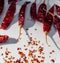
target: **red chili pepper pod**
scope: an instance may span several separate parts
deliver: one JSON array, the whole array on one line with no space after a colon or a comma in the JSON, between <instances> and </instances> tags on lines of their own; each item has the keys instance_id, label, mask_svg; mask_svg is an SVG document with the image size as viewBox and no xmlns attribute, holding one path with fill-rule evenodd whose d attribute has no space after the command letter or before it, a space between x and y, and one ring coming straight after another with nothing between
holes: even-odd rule
<instances>
[{"instance_id":1,"label":"red chili pepper pod","mask_svg":"<svg viewBox=\"0 0 60 63\"><path fill-rule=\"evenodd\" d=\"M0 16L4 8L4 0L0 0Z\"/></svg>"},{"instance_id":2,"label":"red chili pepper pod","mask_svg":"<svg viewBox=\"0 0 60 63\"><path fill-rule=\"evenodd\" d=\"M53 16L50 14L48 13L50 12L54 14L54 4L49 10L47 13L47 14L44 19L43 25L46 24L46 25L51 26L52 22L53 22ZM46 30L47 34L50 30L49 31L50 28L46 26L46 28L43 28L44 33ZM48 30L48 28L49 28L49 29ZM49 24L50 24L50 25L49 25Z\"/></svg>"},{"instance_id":3,"label":"red chili pepper pod","mask_svg":"<svg viewBox=\"0 0 60 63\"><path fill-rule=\"evenodd\" d=\"M45 3L45 0L44 1L39 7L38 10L38 16L37 14L38 18L38 21L43 22L44 20L45 14L46 16L46 11L42 10L45 9L47 10L47 7Z\"/></svg>"},{"instance_id":4,"label":"red chili pepper pod","mask_svg":"<svg viewBox=\"0 0 60 63\"><path fill-rule=\"evenodd\" d=\"M48 43L47 38L47 34L50 32L53 20L53 17L51 15L47 15L44 20L43 25L43 30L45 35L46 41L47 45Z\"/></svg>"},{"instance_id":5,"label":"red chili pepper pod","mask_svg":"<svg viewBox=\"0 0 60 63\"><path fill-rule=\"evenodd\" d=\"M54 4L49 10L47 13L47 14L44 19L43 26L43 31L44 31L47 44L48 44L47 39L47 34L50 32L53 21L53 16L50 14L48 13L50 12L54 14Z\"/></svg>"},{"instance_id":6,"label":"red chili pepper pod","mask_svg":"<svg viewBox=\"0 0 60 63\"><path fill-rule=\"evenodd\" d=\"M16 2L12 2L7 11L5 16L3 20L0 28L5 30L6 29L7 29L10 24L11 23L14 16L14 14L16 10Z\"/></svg>"},{"instance_id":7,"label":"red chili pepper pod","mask_svg":"<svg viewBox=\"0 0 60 63\"><path fill-rule=\"evenodd\" d=\"M30 10L30 15L33 20L37 20L37 16L36 9L36 0L32 3Z\"/></svg>"},{"instance_id":8,"label":"red chili pepper pod","mask_svg":"<svg viewBox=\"0 0 60 63\"><path fill-rule=\"evenodd\" d=\"M0 35L0 43L6 42L8 40L9 36L5 35Z\"/></svg>"},{"instance_id":9,"label":"red chili pepper pod","mask_svg":"<svg viewBox=\"0 0 60 63\"><path fill-rule=\"evenodd\" d=\"M59 18L55 15L53 13L49 12L49 14L53 16L53 22L57 31L58 31L59 36L60 38L60 18ZM45 11L46 11L46 10L45 9Z\"/></svg>"},{"instance_id":10,"label":"red chili pepper pod","mask_svg":"<svg viewBox=\"0 0 60 63\"><path fill-rule=\"evenodd\" d=\"M25 19L25 13L27 5L31 2L25 2L22 6L19 12L18 20L18 24L20 29L18 39L16 40L19 40L21 33L21 28L23 27Z\"/></svg>"},{"instance_id":11,"label":"red chili pepper pod","mask_svg":"<svg viewBox=\"0 0 60 63\"><path fill-rule=\"evenodd\" d=\"M57 14L60 15L60 6L56 5L55 4Z\"/></svg>"}]
</instances>

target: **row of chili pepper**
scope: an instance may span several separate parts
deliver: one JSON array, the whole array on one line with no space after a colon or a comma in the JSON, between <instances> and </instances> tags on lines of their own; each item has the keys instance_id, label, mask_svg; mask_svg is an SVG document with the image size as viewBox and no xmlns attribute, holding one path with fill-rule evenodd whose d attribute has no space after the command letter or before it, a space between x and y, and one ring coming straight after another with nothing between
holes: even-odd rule
<instances>
[{"instance_id":1,"label":"row of chili pepper","mask_svg":"<svg viewBox=\"0 0 60 63\"><path fill-rule=\"evenodd\" d=\"M36 0L32 3L30 10L30 13L31 17L34 21L38 21L43 23L43 30L45 34L46 38L46 43L47 41L47 35L51 29L52 24L54 23L55 25L56 30L58 31L60 37L60 20L59 22L60 18L56 17L58 16L54 14L54 7L55 7L58 15L60 15L60 6L54 4L48 11L47 13L47 5L45 4L45 0L44 0L42 4L41 3L38 9L38 14L36 11ZM10 24L11 23L15 13L16 9L16 2L20 0L8 0L8 1L10 5L8 9L4 18L0 27L0 29L4 29L3 30L7 29ZM21 7L20 12L19 10L18 20L18 24L20 29L18 39L19 40L21 33L21 28L23 27L25 19L25 13L27 5L31 2L30 1L28 2L24 2L24 3ZM5 5L3 4L2 5L0 5L2 9L1 12L2 13L4 6ZM5 3L4 2L5 1L1 0L1 2L4 1L2 2ZM6 40L7 40L7 39L6 38Z\"/></svg>"}]
</instances>

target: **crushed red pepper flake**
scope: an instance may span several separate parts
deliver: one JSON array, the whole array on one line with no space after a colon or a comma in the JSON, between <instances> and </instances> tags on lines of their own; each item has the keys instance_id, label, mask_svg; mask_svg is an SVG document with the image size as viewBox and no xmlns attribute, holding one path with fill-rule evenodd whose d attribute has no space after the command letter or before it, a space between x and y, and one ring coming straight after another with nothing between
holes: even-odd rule
<instances>
[{"instance_id":1,"label":"crushed red pepper flake","mask_svg":"<svg viewBox=\"0 0 60 63\"><path fill-rule=\"evenodd\" d=\"M18 47L17 50L21 50L22 49Z\"/></svg>"},{"instance_id":2,"label":"crushed red pepper flake","mask_svg":"<svg viewBox=\"0 0 60 63\"><path fill-rule=\"evenodd\" d=\"M5 57L6 58L8 58L7 54Z\"/></svg>"},{"instance_id":3,"label":"crushed red pepper flake","mask_svg":"<svg viewBox=\"0 0 60 63\"><path fill-rule=\"evenodd\" d=\"M24 59L25 63L28 63L28 60L25 59L25 61Z\"/></svg>"},{"instance_id":4,"label":"crushed red pepper flake","mask_svg":"<svg viewBox=\"0 0 60 63\"><path fill-rule=\"evenodd\" d=\"M41 58L41 56L38 56L38 58Z\"/></svg>"},{"instance_id":5,"label":"crushed red pepper flake","mask_svg":"<svg viewBox=\"0 0 60 63\"><path fill-rule=\"evenodd\" d=\"M30 62L30 63L34 63L32 59Z\"/></svg>"},{"instance_id":6,"label":"crushed red pepper flake","mask_svg":"<svg viewBox=\"0 0 60 63\"><path fill-rule=\"evenodd\" d=\"M55 52L53 49L52 52Z\"/></svg>"},{"instance_id":7,"label":"crushed red pepper flake","mask_svg":"<svg viewBox=\"0 0 60 63\"><path fill-rule=\"evenodd\" d=\"M26 30L29 30L27 27Z\"/></svg>"},{"instance_id":8,"label":"crushed red pepper flake","mask_svg":"<svg viewBox=\"0 0 60 63\"><path fill-rule=\"evenodd\" d=\"M7 47L5 53L7 55L9 55L11 53L8 49Z\"/></svg>"},{"instance_id":9,"label":"crushed red pepper flake","mask_svg":"<svg viewBox=\"0 0 60 63\"><path fill-rule=\"evenodd\" d=\"M19 51L18 53L21 57L25 57L25 54L23 52Z\"/></svg>"},{"instance_id":10,"label":"crushed red pepper flake","mask_svg":"<svg viewBox=\"0 0 60 63\"><path fill-rule=\"evenodd\" d=\"M26 42L28 43L28 47L31 43L31 42Z\"/></svg>"},{"instance_id":11,"label":"crushed red pepper flake","mask_svg":"<svg viewBox=\"0 0 60 63\"><path fill-rule=\"evenodd\" d=\"M30 63L34 63L34 62L40 63L45 61L45 56L38 56L36 54L33 54L36 53L38 51L40 54L44 54L43 50L44 51L44 48L43 45L40 46L37 46L38 49L37 50L34 49L34 50L30 50L28 49L28 47L26 47L27 45L29 46L32 45L32 46L35 45L35 46L40 44L40 40L38 40L36 38L32 39L32 37L29 38L31 39L31 42L27 42L28 44L24 45L24 51L26 51L29 50L29 52L28 52L28 57L26 57L25 53L21 52L21 50L22 48L19 47L17 48L18 53L20 55L21 58L18 58L17 60L13 61L13 59L15 59L15 57L11 56L9 57L8 56L10 52L7 47L5 53L7 57L4 58L8 58L8 60L6 59L4 61L5 61L5 63L29 63L28 59L30 59L30 57L32 57L32 59ZM54 63L55 61L54 59L51 59L51 62L53 62ZM52 52L53 54L55 51L54 50L50 51L50 53ZM33 49L33 47L31 47ZM23 59L23 61L21 59ZM27 58L29 58L27 59ZM41 59L39 60L39 59Z\"/></svg>"},{"instance_id":12,"label":"crushed red pepper flake","mask_svg":"<svg viewBox=\"0 0 60 63\"><path fill-rule=\"evenodd\" d=\"M33 40L32 39L32 44L35 45L37 45L38 47L38 45L40 42L41 41Z\"/></svg>"},{"instance_id":13,"label":"crushed red pepper flake","mask_svg":"<svg viewBox=\"0 0 60 63\"><path fill-rule=\"evenodd\" d=\"M38 28L35 28L35 32L37 29Z\"/></svg>"},{"instance_id":14,"label":"crushed red pepper flake","mask_svg":"<svg viewBox=\"0 0 60 63\"><path fill-rule=\"evenodd\" d=\"M29 51L28 56L31 57L33 56L33 53Z\"/></svg>"},{"instance_id":15,"label":"crushed red pepper flake","mask_svg":"<svg viewBox=\"0 0 60 63\"><path fill-rule=\"evenodd\" d=\"M38 52L41 54L43 54L43 47L39 46L38 48Z\"/></svg>"},{"instance_id":16,"label":"crushed red pepper flake","mask_svg":"<svg viewBox=\"0 0 60 63\"><path fill-rule=\"evenodd\" d=\"M33 55L32 58L36 58L36 55Z\"/></svg>"},{"instance_id":17,"label":"crushed red pepper flake","mask_svg":"<svg viewBox=\"0 0 60 63\"><path fill-rule=\"evenodd\" d=\"M12 60L16 58L15 57L11 56L7 59L11 60L12 58Z\"/></svg>"},{"instance_id":18,"label":"crushed red pepper flake","mask_svg":"<svg viewBox=\"0 0 60 63\"><path fill-rule=\"evenodd\" d=\"M50 59L52 60L50 61L54 63L56 61L54 59Z\"/></svg>"},{"instance_id":19,"label":"crushed red pepper flake","mask_svg":"<svg viewBox=\"0 0 60 63\"><path fill-rule=\"evenodd\" d=\"M26 47L25 50L28 50Z\"/></svg>"},{"instance_id":20,"label":"crushed red pepper flake","mask_svg":"<svg viewBox=\"0 0 60 63\"><path fill-rule=\"evenodd\" d=\"M32 37L30 37L30 41L32 41Z\"/></svg>"},{"instance_id":21,"label":"crushed red pepper flake","mask_svg":"<svg viewBox=\"0 0 60 63\"><path fill-rule=\"evenodd\" d=\"M4 47L0 46L0 50L1 49Z\"/></svg>"},{"instance_id":22,"label":"crushed red pepper flake","mask_svg":"<svg viewBox=\"0 0 60 63\"><path fill-rule=\"evenodd\" d=\"M44 60L39 61L42 62L44 62Z\"/></svg>"},{"instance_id":23,"label":"crushed red pepper flake","mask_svg":"<svg viewBox=\"0 0 60 63\"><path fill-rule=\"evenodd\" d=\"M26 47L26 45L23 46Z\"/></svg>"},{"instance_id":24,"label":"crushed red pepper flake","mask_svg":"<svg viewBox=\"0 0 60 63\"><path fill-rule=\"evenodd\" d=\"M37 59L39 58L33 58L33 62L34 60L35 62L39 63L41 62Z\"/></svg>"},{"instance_id":25,"label":"crushed red pepper flake","mask_svg":"<svg viewBox=\"0 0 60 63\"><path fill-rule=\"evenodd\" d=\"M37 52L37 50L29 50L28 56L31 57L33 57L33 53Z\"/></svg>"},{"instance_id":26,"label":"crushed red pepper flake","mask_svg":"<svg viewBox=\"0 0 60 63\"><path fill-rule=\"evenodd\" d=\"M53 50L49 52L51 53L49 54L52 54L56 51Z\"/></svg>"}]
</instances>

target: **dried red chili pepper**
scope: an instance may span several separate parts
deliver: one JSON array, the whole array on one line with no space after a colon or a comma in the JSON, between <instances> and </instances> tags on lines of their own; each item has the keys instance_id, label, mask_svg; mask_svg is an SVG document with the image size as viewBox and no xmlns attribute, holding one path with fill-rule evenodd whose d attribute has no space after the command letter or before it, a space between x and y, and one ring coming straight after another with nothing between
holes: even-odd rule
<instances>
[{"instance_id":1,"label":"dried red chili pepper","mask_svg":"<svg viewBox=\"0 0 60 63\"><path fill-rule=\"evenodd\" d=\"M60 15L60 6L59 6L55 4L56 10L58 15Z\"/></svg>"},{"instance_id":2,"label":"dried red chili pepper","mask_svg":"<svg viewBox=\"0 0 60 63\"><path fill-rule=\"evenodd\" d=\"M44 1L39 7L38 10L38 16L37 14L38 18L38 21L43 22L44 20L45 14L46 16L46 11L43 10L43 8L47 10L47 7L45 3L45 0Z\"/></svg>"},{"instance_id":3,"label":"dried red chili pepper","mask_svg":"<svg viewBox=\"0 0 60 63\"><path fill-rule=\"evenodd\" d=\"M11 23L14 16L14 14L16 10L16 2L12 2L8 9L6 14L3 20L0 28L3 29L7 29L10 24Z\"/></svg>"},{"instance_id":4,"label":"dried red chili pepper","mask_svg":"<svg viewBox=\"0 0 60 63\"><path fill-rule=\"evenodd\" d=\"M37 62L35 63L39 63L41 62L37 59L39 58L33 58L32 62L31 63Z\"/></svg>"},{"instance_id":5,"label":"dried red chili pepper","mask_svg":"<svg viewBox=\"0 0 60 63\"><path fill-rule=\"evenodd\" d=\"M18 24L20 29L19 32L18 40L20 38L21 32L21 28L23 27L25 19L25 13L27 5L31 2L25 2L22 6L19 13L18 20Z\"/></svg>"},{"instance_id":6,"label":"dried red chili pepper","mask_svg":"<svg viewBox=\"0 0 60 63\"><path fill-rule=\"evenodd\" d=\"M53 13L49 12L49 14L53 16L53 22L57 31L58 31L59 36L60 38L60 18L59 18L55 15ZM45 9L45 11L46 11L46 10Z\"/></svg>"},{"instance_id":7,"label":"dried red chili pepper","mask_svg":"<svg viewBox=\"0 0 60 63\"><path fill-rule=\"evenodd\" d=\"M43 31L44 31L47 44L48 44L47 39L47 34L50 32L53 21L53 16L50 14L48 13L50 12L54 14L54 4L49 10L47 13L47 14L44 19L43 26Z\"/></svg>"},{"instance_id":8,"label":"dried red chili pepper","mask_svg":"<svg viewBox=\"0 0 60 63\"><path fill-rule=\"evenodd\" d=\"M30 13L31 17L33 20L37 20L37 16L36 9L36 0L32 3L30 10Z\"/></svg>"},{"instance_id":9,"label":"dried red chili pepper","mask_svg":"<svg viewBox=\"0 0 60 63\"><path fill-rule=\"evenodd\" d=\"M0 35L0 43L6 42L8 40L9 36L5 35Z\"/></svg>"},{"instance_id":10,"label":"dried red chili pepper","mask_svg":"<svg viewBox=\"0 0 60 63\"><path fill-rule=\"evenodd\" d=\"M4 0L0 0L0 16L4 8Z\"/></svg>"}]
</instances>

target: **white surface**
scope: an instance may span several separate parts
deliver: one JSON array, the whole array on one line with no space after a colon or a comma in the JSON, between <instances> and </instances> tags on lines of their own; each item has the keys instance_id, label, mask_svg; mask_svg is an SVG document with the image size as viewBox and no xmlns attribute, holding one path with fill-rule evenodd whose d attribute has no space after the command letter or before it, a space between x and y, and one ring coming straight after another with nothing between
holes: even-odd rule
<instances>
[{"instance_id":1,"label":"white surface","mask_svg":"<svg viewBox=\"0 0 60 63\"><path fill-rule=\"evenodd\" d=\"M42 23L32 21L28 21L27 18L31 18L30 17L29 11L31 4L28 5L26 12L27 12L25 22L25 24L22 30L22 33L24 34L21 35L22 39L18 42L17 43L15 39L17 39L19 30L18 27L18 13L21 6L24 2L24 1L28 1L26 0L22 0L21 2L17 3L16 9L17 8L16 12L15 17L12 22L8 29L6 30L0 30L0 34L5 34L9 35L10 38L14 38L12 39L8 39L10 40L6 43L2 44L0 44L0 46L4 46L3 47L2 51L1 49L0 52L6 51L4 50L7 48L12 51L12 55L16 57L16 58L20 57L15 53L17 53L17 49L16 51L17 47L22 47L23 50L23 45L26 44L27 40L29 41L29 39L27 35L26 34L26 30L24 30L28 27L29 28L28 32L29 36L31 32L33 34L33 38L36 38L41 41L41 44L44 44L45 55L46 59L45 57L45 63L49 63L47 62L51 63L53 62L50 62L48 55L49 55L49 51L53 49L54 51L55 49L55 53L52 55L52 59L53 57L55 59L55 63L59 63L60 61L60 51L56 46L54 43L55 42L51 39L53 38L57 44L59 47L60 45L59 41L60 43L60 37L59 39L57 32L55 32L55 31L52 27L52 29L48 36L48 41L51 46L50 48L48 47L45 41L45 40L44 36L43 31L42 27L43 29L42 24ZM60 3L60 1L58 0L46 0L46 4L51 7L52 5L56 3L57 4L59 5ZM0 19L0 24L2 22L3 18L4 15L5 17L5 13L7 9L8 3L7 5L7 0L6 0L5 5L5 10L4 10L1 18ZM0 56L0 63L3 63L3 58L4 57ZM42 2L44 1L40 0L37 0L37 5L38 5ZM33 29L37 28L39 30L36 31ZM31 0L32 2L35 0ZM48 2L49 1L49 5Z\"/></svg>"}]
</instances>

